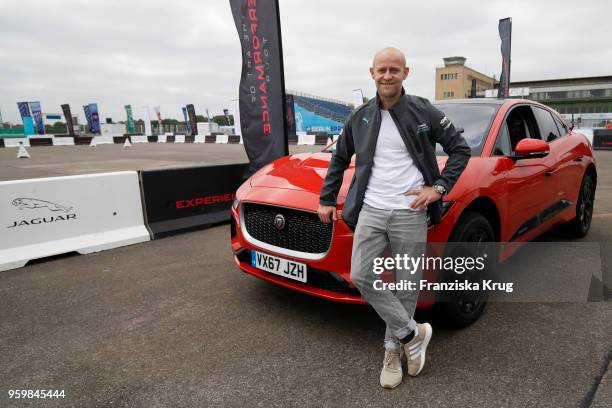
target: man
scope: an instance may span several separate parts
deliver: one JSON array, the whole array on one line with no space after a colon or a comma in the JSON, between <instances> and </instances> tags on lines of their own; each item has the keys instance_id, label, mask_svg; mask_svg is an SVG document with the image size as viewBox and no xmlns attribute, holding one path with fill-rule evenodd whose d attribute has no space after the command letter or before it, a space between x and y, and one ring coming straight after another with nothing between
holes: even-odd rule
<instances>
[{"instance_id":1,"label":"man","mask_svg":"<svg viewBox=\"0 0 612 408\"><path fill-rule=\"evenodd\" d=\"M432 328L428 323L417 324L413 318L419 291L405 291L375 290L374 283L379 277L372 272L374 259L381 256L388 245L394 255L417 257L422 255L427 232L427 214L432 223L438 223L441 216L440 198L450 191L467 164L471 151L463 138L441 111L432 106L426 99L405 94L402 84L409 72L404 54L395 48L385 48L375 55L370 72L377 89L377 96L351 113L338 140L321 192L318 214L323 223L337 221L336 201L344 173L355 153L355 173L345 201L342 216L344 221L354 232L350 277L355 286L386 323L385 354L380 379L381 387L393 388L400 384L403 376L402 359L406 357L408 375L417 376L423 368L427 346L432 335ZM440 144L449 157L440 175L435 155L435 143ZM420 270L407 273L396 269L396 280L407 279L418 282Z\"/></svg>"}]
</instances>

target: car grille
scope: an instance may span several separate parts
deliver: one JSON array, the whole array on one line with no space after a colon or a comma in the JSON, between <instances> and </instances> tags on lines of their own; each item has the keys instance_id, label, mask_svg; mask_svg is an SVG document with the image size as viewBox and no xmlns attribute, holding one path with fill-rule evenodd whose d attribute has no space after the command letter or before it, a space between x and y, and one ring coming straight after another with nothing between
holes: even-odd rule
<instances>
[{"instance_id":1,"label":"car grille","mask_svg":"<svg viewBox=\"0 0 612 408\"><path fill-rule=\"evenodd\" d=\"M349 283L342 279L335 279L329 272L307 266L307 281L305 285L317 288L348 295L356 297L360 297L359 291L355 288L350 286ZM236 254L240 262L251 265L251 251L247 250L242 250ZM304 285L303 283L299 282L283 277L276 275L272 275L275 277L295 284Z\"/></svg>"},{"instance_id":2,"label":"car grille","mask_svg":"<svg viewBox=\"0 0 612 408\"><path fill-rule=\"evenodd\" d=\"M317 214L300 210L249 203L243 203L244 224L249 235L257 240L276 247L312 254L321 254L326 252L330 246L332 237L332 224L325 224L320 221ZM280 230L275 227L274 222L275 218L280 213L285 219L285 227Z\"/></svg>"}]
</instances>

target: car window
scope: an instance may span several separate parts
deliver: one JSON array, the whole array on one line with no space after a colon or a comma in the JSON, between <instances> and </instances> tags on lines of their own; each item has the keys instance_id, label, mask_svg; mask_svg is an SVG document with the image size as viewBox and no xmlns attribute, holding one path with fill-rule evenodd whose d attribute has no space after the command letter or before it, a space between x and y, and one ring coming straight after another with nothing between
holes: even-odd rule
<instances>
[{"instance_id":1,"label":"car window","mask_svg":"<svg viewBox=\"0 0 612 408\"><path fill-rule=\"evenodd\" d=\"M568 130L566 126L557 116L553 114L553 117L555 121L560 132L561 137L562 137L568 134Z\"/></svg>"},{"instance_id":2,"label":"car window","mask_svg":"<svg viewBox=\"0 0 612 408\"><path fill-rule=\"evenodd\" d=\"M533 106L533 111L537 119L538 124L540 131L543 140L550 142L560 137L560 133L554 120L550 112L544 109L539 107Z\"/></svg>"},{"instance_id":3,"label":"car window","mask_svg":"<svg viewBox=\"0 0 612 408\"><path fill-rule=\"evenodd\" d=\"M536 138L533 129L533 123L531 127L526 120L527 112L531 113L528 106L519 106L514 108L513 108L506 118L504 123L507 129L510 148L511 152L514 151L519 141L526 138Z\"/></svg>"},{"instance_id":4,"label":"car window","mask_svg":"<svg viewBox=\"0 0 612 408\"><path fill-rule=\"evenodd\" d=\"M512 154L512 149L510 143L508 127L506 123L504 122L497 138L494 146L492 156L508 156Z\"/></svg>"},{"instance_id":5,"label":"car window","mask_svg":"<svg viewBox=\"0 0 612 408\"><path fill-rule=\"evenodd\" d=\"M480 155L484 142L484 138L488 133L494 117L499 108L499 105L474 103L467 103L463 104L457 103L436 103L434 106L444 113L457 129L463 128L462 135L471 149L473 155ZM445 155L441 146L436 143L436 155Z\"/></svg>"}]
</instances>

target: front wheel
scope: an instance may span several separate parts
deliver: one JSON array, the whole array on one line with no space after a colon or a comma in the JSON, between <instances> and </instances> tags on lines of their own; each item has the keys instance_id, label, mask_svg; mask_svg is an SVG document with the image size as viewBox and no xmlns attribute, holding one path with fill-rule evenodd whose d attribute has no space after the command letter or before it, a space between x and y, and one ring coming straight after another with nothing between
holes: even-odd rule
<instances>
[{"instance_id":1,"label":"front wheel","mask_svg":"<svg viewBox=\"0 0 612 408\"><path fill-rule=\"evenodd\" d=\"M490 223L482 214L474 212L467 212L461 217L449 239L449 250L445 256L451 256L455 258L466 255L476 257L487 255L487 269L495 264L497 259L496 246L491 245L495 240L495 235ZM454 328L464 328L476 322L485 309L488 296L484 290L475 292L452 292L437 302L435 308L437 316L442 324ZM459 278L478 283L484 276L483 272L473 271L462 275L451 272L439 277L441 281L450 281ZM465 246L452 243L467 243Z\"/></svg>"}]
</instances>

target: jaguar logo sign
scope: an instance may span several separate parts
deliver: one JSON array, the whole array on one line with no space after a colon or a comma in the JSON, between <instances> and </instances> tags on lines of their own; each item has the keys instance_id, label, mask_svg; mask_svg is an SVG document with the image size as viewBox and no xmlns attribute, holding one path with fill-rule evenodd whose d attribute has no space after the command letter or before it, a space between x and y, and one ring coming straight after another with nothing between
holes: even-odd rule
<instances>
[{"instance_id":1,"label":"jaguar logo sign","mask_svg":"<svg viewBox=\"0 0 612 408\"><path fill-rule=\"evenodd\" d=\"M285 228L286 220L285 222L285 217L281 214L277 214L274 219L274 225L277 230L282 230Z\"/></svg>"},{"instance_id":2,"label":"jaguar logo sign","mask_svg":"<svg viewBox=\"0 0 612 408\"><path fill-rule=\"evenodd\" d=\"M29 198L17 198L12 201L12 205L17 206L21 211L25 208L29 209L42 208L46 208L52 211L61 211L67 213L71 211L74 207L66 207L59 204L54 203L47 201L37 199Z\"/></svg>"},{"instance_id":3,"label":"jaguar logo sign","mask_svg":"<svg viewBox=\"0 0 612 408\"><path fill-rule=\"evenodd\" d=\"M64 222L77 219L77 214L72 211L74 207L69 207L48 201L32 198L21 198L16 198L10 203L14 206L19 208L19 210L26 210L45 209L53 213L61 213L59 214L51 214L47 216L41 216L12 221L12 225L7 226L6 229L59 222Z\"/></svg>"}]
</instances>

